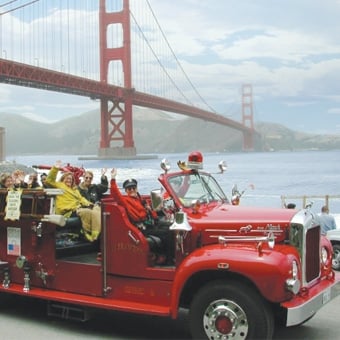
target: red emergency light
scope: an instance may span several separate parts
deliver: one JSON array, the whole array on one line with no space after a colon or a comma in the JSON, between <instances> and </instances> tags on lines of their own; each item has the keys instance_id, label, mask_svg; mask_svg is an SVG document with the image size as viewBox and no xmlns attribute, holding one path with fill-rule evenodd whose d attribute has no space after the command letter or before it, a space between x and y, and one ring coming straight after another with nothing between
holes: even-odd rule
<instances>
[{"instance_id":1,"label":"red emergency light","mask_svg":"<svg viewBox=\"0 0 340 340\"><path fill-rule=\"evenodd\" d=\"M194 151L190 153L188 157L188 167L191 169L203 169L203 157L200 151Z\"/></svg>"}]
</instances>

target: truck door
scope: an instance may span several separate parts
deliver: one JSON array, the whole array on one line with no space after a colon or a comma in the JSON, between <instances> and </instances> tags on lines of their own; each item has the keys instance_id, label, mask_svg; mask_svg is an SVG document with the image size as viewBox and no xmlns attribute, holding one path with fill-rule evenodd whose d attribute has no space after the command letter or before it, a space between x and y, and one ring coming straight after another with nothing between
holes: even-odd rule
<instances>
[{"instance_id":1,"label":"truck door","mask_svg":"<svg viewBox=\"0 0 340 340\"><path fill-rule=\"evenodd\" d=\"M106 259L107 273L134 276L145 276L145 270L149 265L149 246L144 236L138 228L131 224L127 216L125 209L112 201L103 203L103 224L105 224L104 233L106 232L106 237L103 235L106 245Z\"/></svg>"}]
</instances>

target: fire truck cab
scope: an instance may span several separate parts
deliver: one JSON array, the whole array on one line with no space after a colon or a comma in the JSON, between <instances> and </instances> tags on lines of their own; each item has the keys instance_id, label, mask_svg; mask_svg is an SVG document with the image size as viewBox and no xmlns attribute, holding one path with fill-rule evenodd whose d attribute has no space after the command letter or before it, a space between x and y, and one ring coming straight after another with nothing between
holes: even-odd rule
<instances>
[{"instance_id":1,"label":"fire truck cab","mask_svg":"<svg viewBox=\"0 0 340 340\"><path fill-rule=\"evenodd\" d=\"M90 243L81 237L79 221L69 221L54 213L55 197L63 193L55 189L14 190L0 189L0 293L35 297L47 301L49 314L82 319L86 319L88 309L96 308L169 317L176 319L180 308L189 309L189 326L193 339L241 338L246 339L258 338L269 339L273 336L275 320L286 326L299 325L312 317L320 308L338 295L340 278L332 269L332 246L326 238L320 235L320 226L310 210L306 209L298 211L280 208L255 208L231 204L214 177L203 170L203 155L199 152L194 152L189 155L187 162L178 162L179 171L170 171L170 164L165 160L161 161L163 172L159 177L160 187L144 197L159 214L158 224L152 228L166 230L171 259L163 264L157 264L153 256L156 239L151 240L135 225L131 223L124 207L119 205L109 193L101 202L102 227L99 245Z\"/></svg>"}]
</instances>

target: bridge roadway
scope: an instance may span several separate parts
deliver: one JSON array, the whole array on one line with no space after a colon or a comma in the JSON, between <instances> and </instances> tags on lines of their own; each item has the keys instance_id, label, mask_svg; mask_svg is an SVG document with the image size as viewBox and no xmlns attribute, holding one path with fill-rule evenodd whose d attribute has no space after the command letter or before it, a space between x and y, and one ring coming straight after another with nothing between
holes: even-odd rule
<instances>
[{"instance_id":1,"label":"bridge roadway","mask_svg":"<svg viewBox=\"0 0 340 340\"><path fill-rule=\"evenodd\" d=\"M221 115L195 107L152 95L121 87L107 84L97 81L60 72L50 70L16 62L0 58L0 82L15 85L41 89L88 97L92 99L97 99L106 98L110 100L117 100L122 102L127 98L131 98L133 105L182 114L227 126L250 135L254 133L252 129L239 122L229 119Z\"/></svg>"},{"instance_id":2,"label":"bridge roadway","mask_svg":"<svg viewBox=\"0 0 340 340\"><path fill-rule=\"evenodd\" d=\"M190 339L189 333L187 329L187 315L184 311L180 315L180 319L176 321L163 318L128 314L106 311L98 311L93 314L93 319L84 323L56 319L46 316L46 304L41 301L23 297L11 296L1 297L0 310L0 319L1 339L15 340L26 339L32 339L36 340L45 339L53 340L58 339L66 340L91 339L127 339L131 340L148 339ZM317 340L324 339L339 339L339 311L340 295L334 300L325 306L310 320L302 326L282 329L276 332L273 339L292 339L296 340L303 339Z\"/></svg>"}]
</instances>

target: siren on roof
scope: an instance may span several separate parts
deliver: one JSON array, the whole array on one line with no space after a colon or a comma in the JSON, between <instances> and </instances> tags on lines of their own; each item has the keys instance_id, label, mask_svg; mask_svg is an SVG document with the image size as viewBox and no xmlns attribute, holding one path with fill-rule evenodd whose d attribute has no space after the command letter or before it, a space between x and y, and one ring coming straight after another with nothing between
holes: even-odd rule
<instances>
[{"instance_id":1,"label":"siren on roof","mask_svg":"<svg viewBox=\"0 0 340 340\"><path fill-rule=\"evenodd\" d=\"M200 151L194 151L190 153L188 157L188 165L187 163L188 168L193 169L203 169L203 157Z\"/></svg>"}]
</instances>

